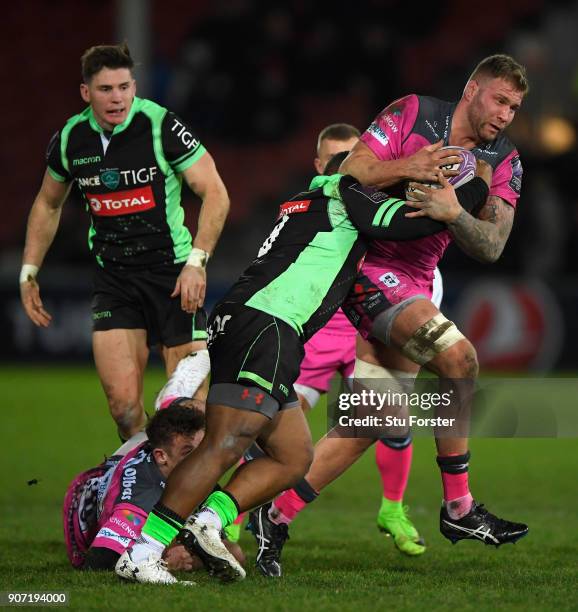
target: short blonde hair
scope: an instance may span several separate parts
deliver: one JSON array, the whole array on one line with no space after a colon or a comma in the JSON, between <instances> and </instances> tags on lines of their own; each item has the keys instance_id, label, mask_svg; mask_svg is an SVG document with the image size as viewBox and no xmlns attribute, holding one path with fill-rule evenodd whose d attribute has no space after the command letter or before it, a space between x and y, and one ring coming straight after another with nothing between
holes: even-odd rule
<instances>
[{"instance_id":1,"label":"short blonde hair","mask_svg":"<svg viewBox=\"0 0 578 612\"><path fill-rule=\"evenodd\" d=\"M501 78L508 81L520 92L525 96L529 90L529 85L525 67L519 63L510 56L505 54L496 54L487 57L478 64L472 73L468 80L475 80L480 76L486 76L492 78Z\"/></svg>"}]
</instances>

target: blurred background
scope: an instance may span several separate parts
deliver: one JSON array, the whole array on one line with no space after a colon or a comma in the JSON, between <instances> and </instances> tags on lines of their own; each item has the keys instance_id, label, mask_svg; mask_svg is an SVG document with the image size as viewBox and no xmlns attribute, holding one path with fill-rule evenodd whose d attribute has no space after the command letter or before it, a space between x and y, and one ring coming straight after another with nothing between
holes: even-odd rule
<instances>
[{"instance_id":1,"label":"blurred background","mask_svg":"<svg viewBox=\"0 0 578 612\"><path fill-rule=\"evenodd\" d=\"M523 187L512 234L501 260L492 266L478 264L452 246L441 264L445 288L443 309L476 344L482 366L491 370L549 372L575 370L578 365L578 284L578 198L573 177L578 168L576 137L578 113L578 2L531 0L446 1L419 6L399 0L366 0L357 3L257 0L53 0L32 0L3 7L1 51L3 133L0 148L3 190L0 231L1 361L72 362L90 360L90 283L92 262L87 245L88 215L76 192L65 206L59 232L41 271L40 282L45 304L54 317L50 329L37 330L21 309L17 287L27 215L45 170L44 152L52 134L84 106L79 95L81 53L89 46L127 41L138 66L136 73L139 96L150 97L185 118L215 159L231 198L231 214L209 269L208 307L216 301L255 255L273 223L279 202L303 189L313 172L317 133L329 123L348 122L363 131L382 108L408 92L457 100L472 69L486 54L508 52L527 67L531 90L510 131L524 165ZM194 231L199 203L184 189L184 204L190 229Z\"/></svg>"}]
</instances>

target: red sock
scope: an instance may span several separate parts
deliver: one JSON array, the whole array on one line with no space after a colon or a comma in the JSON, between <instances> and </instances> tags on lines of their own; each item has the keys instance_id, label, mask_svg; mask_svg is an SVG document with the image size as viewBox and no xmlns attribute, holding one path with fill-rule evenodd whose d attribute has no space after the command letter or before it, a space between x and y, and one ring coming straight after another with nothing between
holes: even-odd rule
<instances>
[{"instance_id":1,"label":"red sock","mask_svg":"<svg viewBox=\"0 0 578 612\"><path fill-rule=\"evenodd\" d=\"M408 480L411 466L413 446L411 443L403 449L399 449L388 447L385 443L378 441L376 445L376 463L381 476L383 488L383 496L392 501L402 501Z\"/></svg>"},{"instance_id":2,"label":"red sock","mask_svg":"<svg viewBox=\"0 0 578 612\"><path fill-rule=\"evenodd\" d=\"M273 503L269 511L269 517L274 523L279 524L281 523L290 524L295 517L307 504L292 488L282 493Z\"/></svg>"}]
</instances>

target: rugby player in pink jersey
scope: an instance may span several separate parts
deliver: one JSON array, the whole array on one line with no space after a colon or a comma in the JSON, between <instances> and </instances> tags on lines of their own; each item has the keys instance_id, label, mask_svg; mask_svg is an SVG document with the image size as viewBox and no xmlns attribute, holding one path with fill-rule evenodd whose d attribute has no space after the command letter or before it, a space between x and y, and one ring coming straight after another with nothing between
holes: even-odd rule
<instances>
[{"instance_id":1,"label":"rugby player in pink jersey","mask_svg":"<svg viewBox=\"0 0 578 612\"><path fill-rule=\"evenodd\" d=\"M428 97L409 95L386 107L368 128L340 168L340 172L352 174L364 184L385 188L409 180L425 183L440 182L447 187L440 168L459 161L454 149L442 149L443 144L469 148L477 158L488 163L494 169L488 200L475 217L459 208L450 207L430 213L427 207L417 203L415 216L426 215L448 224L448 230L427 238L401 243L375 242L370 248L354 291L344 308L362 336L358 341L355 377L379 391L404 388L422 365L440 376L440 392L453 392L451 414L467 413L478 366L475 348L431 301L434 270L452 238L464 252L480 261L493 262L500 257L512 227L514 211L521 189L522 168L517 150L502 132L512 121L528 90L525 69L509 56L495 55L484 59L474 70L458 103L452 103ZM467 437L436 430L437 461L441 470L444 498L440 514L440 532L454 543L461 539L477 539L493 545L516 541L529 531L526 525L499 519L473 500L468 483L469 450ZM375 439L325 436L316 446L314 461L304 481L317 492L332 482L360 457ZM273 504L271 512L278 512L286 525L306 506L294 488L282 494ZM279 559L283 542L275 550Z\"/></svg>"},{"instance_id":2,"label":"rugby player in pink jersey","mask_svg":"<svg viewBox=\"0 0 578 612\"><path fill-rule=\"evenodd\" d=\"M130 544L138 538L149 512L162 494L166 480L175 466L199 444L204 434L204 413L197 408L199 402L182 396L151 419L145 431L138 433L118 449L99 466L86 471L76 477L69 486L64 500L63 513L65 539L70 562L76 569L99 570L113 570L118 559ZM167 549L164 559L170 570L189 570L201 568L200 560L192 555L180 544ZM245 558L238 545L227 542L226 546L241 561Z\"/></svg>"}]
</instances>

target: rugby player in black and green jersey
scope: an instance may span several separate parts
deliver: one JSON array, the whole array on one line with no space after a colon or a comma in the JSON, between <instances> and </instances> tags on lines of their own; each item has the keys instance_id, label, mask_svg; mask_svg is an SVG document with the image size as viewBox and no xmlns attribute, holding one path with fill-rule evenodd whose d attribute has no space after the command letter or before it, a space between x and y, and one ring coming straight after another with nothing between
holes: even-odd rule
<instances>
[{"instance_id":1,"label":"rugby player in black and green jersey","mask_svg":"<svg viewBox=\"0 0 578 612\"><path fill-rule=\"evenodd\" d=\"M53 136L47 151L47 170L29 216L20 282L22 302L30 319L38 326L47 327L52 319L42 304L36 276L58 228L62 207L73 182L79 187L91 217L88 244L96 260L92 306L94 359L109 406L121 437L126 440L144 427L143 378L150 347L159 344L169 376L179 361L193 350L199 366L197 372L199 385L208 374L209 360L206 348L206 322L202 308L206 283L205 265L219 238L229 207L227 191L208 152L185 123L168 110L151 101L138 98L132 72L133 62L127 45L91 47L82 55L82 83L79 91L88 108L68 120L64 127ZM194 241L184 222L184 211L181 205L182 179L203 200Z\"/></svg>"},{"instance_id":2,"label":"rugby player in black and green jersey","mask_svg":"<svg viewBox=\"0 0 578 612\"><path fill-rule=\"evenodd\" d=\"M293 387L304 352L303 344L331 318L348 294L366 250L365 237L385 236L395 240L413 239L443 230L446 225L425 217L410 219L404 216L411 210L406 203L377 190L361 186L353 177L335 174L314 178L309 191L301 193L281 205L277 222L259 252L258 256L212 312L208 328L212 372L206 412L206 436L199 446L172 472L160 501L156 504L143 527L140 540L120 557L115 569L121 577L141 582L166 584L177 582L162 562L162 552L178 533L181 543L200 557L209 571L225 581L242 579L246 572L221 543L220 530L233 522L239 512L258 506L303 478L312 460L313 450L309 429ZM492 176L485 166L484 178L478 177L456 191L439 175L446 187L424 195L428 207L458 206L456 192L462 206L469 210L484 202ZM217 482L256 440L266 454L237 468L225 487L214 489ZM347 153L335 155L325 172L335 172ZM185 519L205 500L200 510L185 523Z\"/></svg>"}]
</instances>

